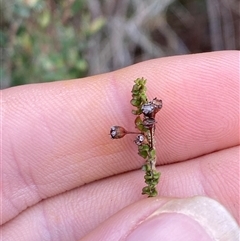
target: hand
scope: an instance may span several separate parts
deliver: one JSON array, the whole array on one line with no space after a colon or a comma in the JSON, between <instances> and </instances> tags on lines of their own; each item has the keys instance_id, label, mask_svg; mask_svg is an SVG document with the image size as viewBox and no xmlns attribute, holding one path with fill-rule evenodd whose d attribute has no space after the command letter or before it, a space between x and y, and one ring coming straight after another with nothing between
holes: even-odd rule
<instances>
[{"instance_id":1,"label":"hand","mask_svg":"<svg viewBox=\"0 0 240 241\"><path fill-rule=\"evenodd\" d=\"M5 240L81 240L119 240L127 237L132 238L130 232L156 210L161 210L166 204L180 202L182 206L197 199L178 199L199 195L213 198L227 208L226 215L231 219L230 213L239 222L239 51L224 51L212 53L164 58L148 61L114 72L78 80L72 80L41 84L28 85L11 88L2 91L3 118L2 123L2 223L1 232ZM133 142L134 136L127 136L119 140L111 140L109 134L111 125L120 125L134 131L134 117L131 113L132 107L130 103L133 80L139 77L147 78L148 98L158 97L163 100L163 109L157 114L156 144L158 169L161 173L160 182L158 186L159 198L147 198L141 195L141 190L144 185L144 172L140 170L144 160L137 155L137 148ZM175 213L177 217L173 222L162 221L155 230L166 232L160 227L171 227L166 231L170 237L176 234L171 224L184 226L180 216ZM212 217L218 212L220 217L222 205L218 204L215 210L211 205L214 201L209 202ZM187 226L182 230L195 231ZM169 217L159 214L164 219ZM199 205L197 211L201 214Z\"/></svg>"}]
</instances>

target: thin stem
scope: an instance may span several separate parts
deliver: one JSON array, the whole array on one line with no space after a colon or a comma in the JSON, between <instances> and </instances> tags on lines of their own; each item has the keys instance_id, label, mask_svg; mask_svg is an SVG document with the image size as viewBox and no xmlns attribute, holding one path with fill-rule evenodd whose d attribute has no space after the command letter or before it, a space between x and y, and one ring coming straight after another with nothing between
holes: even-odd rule
<instances>
[{"instance_id":1,"label":"thin stem","mask_svg":"<svg viewBox=\"0 0 240 241\"><path fill-rule=\"evenodd\" d=\"M126 134L141 134L141 132L128 132L127 130Z\"/></svg>"},{"instance_id":2,"label":"thin stem","mask_svg":"<svg viewBox=\"0 0 240 241\"><path fill-rule=\"evenodd\" d=\"M153 126L150 130L150 148L151 150L154 149L154 128Z\"/></svg>"}]
</instances>

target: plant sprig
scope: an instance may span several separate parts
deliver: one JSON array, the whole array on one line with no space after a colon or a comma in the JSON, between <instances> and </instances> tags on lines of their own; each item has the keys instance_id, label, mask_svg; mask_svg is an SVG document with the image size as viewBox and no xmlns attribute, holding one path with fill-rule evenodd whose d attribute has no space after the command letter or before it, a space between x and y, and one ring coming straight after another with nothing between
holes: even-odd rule
<instances>
[{"instance_id":1,"label":"plant sprig","mask_svg":"<svg viewBox=\"0 0 240 241\"><path fill-rule=\"evenodd\" d=\"M146 94L147 89L146 84L147 79L141 78L136 79L131 92L132 94L132 98L130 102L136 109L132 110L132 113L137 116L135 120L135 127L141 132L130 132L126 131L123 127L119 126L113 126L110 131L110 134L113 139L121 138L127 134L137 134L137 135L134 141L138 147L138 153L141 157L145 159L145 163L142 168L145 172L144 178L147 185L142 190L142 194L147 194L149 198L158 195L157 191L156 186L159 182L160 174L156 169L156 161L155 138L155 131L156 125L155 116L158 111L162 108L162 100L155 98L149 102Z\"/></svg>"}]
</instances>

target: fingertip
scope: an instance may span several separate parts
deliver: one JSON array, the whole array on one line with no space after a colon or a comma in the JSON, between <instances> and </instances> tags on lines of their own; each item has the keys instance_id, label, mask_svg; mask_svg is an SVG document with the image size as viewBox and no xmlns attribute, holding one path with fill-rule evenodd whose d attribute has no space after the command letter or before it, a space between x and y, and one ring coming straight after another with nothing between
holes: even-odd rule
<instances>
[{"instance_id":1,"label":"fingertip","mask_svg":"<svg viewBox=\"0 0 240 241\"><path fill-rule=\"evenodd\" d=\"M197 196L199 197L195 197L182 199L168 199L154 198L143 200L128 207L113 216L108 220L102 224L88 235L81 239L82 241L105 240L124 240L128 241L143 240L182 240L186 241L195 240L223 240L234 241L239 239L239 227L234 219L226 209L221 204L210 198Z\"/></svg>"}]
</instances>

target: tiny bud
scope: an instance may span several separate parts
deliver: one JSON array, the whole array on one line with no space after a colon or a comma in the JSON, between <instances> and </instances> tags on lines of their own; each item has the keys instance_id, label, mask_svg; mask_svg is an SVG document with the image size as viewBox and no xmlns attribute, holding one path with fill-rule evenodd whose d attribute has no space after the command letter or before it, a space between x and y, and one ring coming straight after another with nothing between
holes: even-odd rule
<instances>
[{"instance_id":1,"label":"tiny bud","mask_svg":"<svg viewBox=\"0 0 240 241\"><path fill-rule=\"evenodd\" d=\"M112 139L118 139L124 137L127 133L127 132L123 127L119 126L112 126L110 130L110 134Z\"/></svg>"}]
</instances>

